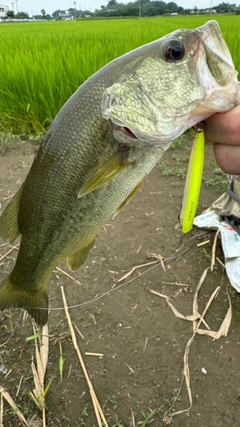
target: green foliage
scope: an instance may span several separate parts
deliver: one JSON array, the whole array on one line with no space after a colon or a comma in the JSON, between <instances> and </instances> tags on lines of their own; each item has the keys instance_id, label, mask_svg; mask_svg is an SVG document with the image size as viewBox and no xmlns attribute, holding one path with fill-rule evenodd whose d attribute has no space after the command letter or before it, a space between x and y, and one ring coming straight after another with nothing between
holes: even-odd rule
<instances>
[{"instance_id":1,"label":"green foliage","mask_svg":"<svg viewBox=\"0 0 240 427\"><path fill-rule=\"evenodd\" d=\"M154 420L154 418L157 412L157 410L154 410L149 413L144 413L144 411L142 411L142 416L144 417L143 421L140 421L136 424L140 427L145 427L151 424Z\"/></svg>"},{"instance_id":2,"label":"green foliage","mask_svg":"<svg viewBox=\"0 0 240 427\"><path fill-rule=\"evenodd\" d=\"M55 377L51 377L47 385L43 391L41 395L37 396L34 396L32 392L26 391L26 392L28 395L32 400L35 404L39 410L42 410L45 404L45 399L54 378Z\"/></svg>"},{"instance_id":3,"label":"green foliage","mask_svg":"<svg viewBox=\"0 0 240 427\"><path fill-rule=\"evenodd\" d=\"M21 19L29 19L29 15L25 12L21 11L23 12L19 12L16 14L16 18Z\"/></svg>"},{"instance_id":4,"label":"green foliage","mask_svg":"<svg viewBox=\"0 0 240 427\"><path fill-rule=\"evenodd\" d=\"M8 310L4 313L5 315L5 317L7 317L9 321L9 328L11 332L11 334L14 330L13 312L13 311L14 310L10 309Z\"/></svg>"},{"instance_id":5,"label":"green foliage","mask_svg":"<svg viewBox=\"0 0 240 427\"><path fill-rule=\"evenodd\" d=\"M18 133L43 132L50 124L62 106L75 90L90 76L111 60L141 45L161 37L178 28L194 28L203 24L213 16L193 16L189 17L178 16L176 17L165 17L134 19L74 21L41 22L1 25L0 50L1 48L0 65L1 82L0 87L0 131ZM219 22L236 64L236 68L240 71L240 56L239 52L240 36L238 29L238 16L214 16Z\"/></svg>"},{"instance_id":6,"label":"green foliage","mask_svg":"<svg viewBox=\"0 0 240 427\"><path fill-rule=\"evenodd\" d=\"M36 333L36 334L29 336L26 338L26 341L29 341L34 340L40 338L41 334L40 333Z\"/></svg>"},{"instance_id":7,"label":"green foliage","mask_svg":"<svg viewBox=\"0 0 240 427\"><path fill-rule=\"evenodd\" d=\"M107 406L111 406L114 410L116 410L118 406L116 400L115 396L114 396L107 398L104 403L103 407L104 409L109 407Z\"/></svg>"},{"instance_id":8,"label":"green foliage","mask_svg":"<svg viewBox=\"0 0 240 427\"><path fill-rule=\"evenodd\" d=\"M87 404L84 408L82 412L82 415L86 417L90 414L88 414L89 408L89 404Z\"/></svg>"},{"instance_id":9,"label":"green foliage","mask_svg":"<svg viewBox=\"0 0 240 427\"><path fill-rule=\"evenodd\" d=\"M13 10L9 10L6 14L9 18L14 18L14 11Z\"/></svg>"},{"instance_id":10,"label":"green foliage","mask_svg":"<svg viewBox=\"0 0 240 427\"><path fill-rule=\"evenodd\" d=\"M59 344L60 353L59 358L59 368L60 380L61 384L63 380L63 366L65 361L62 350L62 346L60 342Z\"/></svg>"},{"instance_id":11,"label":"green foliage","mask_svg":"<svg viewBox=\"0 0 240 427\"><path fill-rule=\"evenodd\" d=\"M179 148L181 149L183 147L190 152L191 148L190 144L188 148L186 145L186 135L189 135L190 137L190 141L192 141L193 140L195 135L193 130L192 129L185 132L185 133L173 141L169 149L171 150L175 150Z\"/></svg>"},{"instance_id":12,"label":"green foliage","mask_svg":"<svg viewBox=\"0 0 240 427\"><path fill-rule=\"evenodd\" d=\"M116 417L116 423L115 423L110 427L124 427L124 425L123 425L121 420L120 422L117 415Z\"/></svg>"},{"instance_id":13,"label":"green foliage","mask_svg":"<svg viewBox=\"0 0 240 427\"><path fill-rule=\"evenodd\" d=\"M187 174L187 166L185 167L180 167L179 164L173 166L166 161L162 161L160 164L161 174L163 176L168 176L166 177L172 176L176 176L182 179L185 179Z\"/></svg>"},{"instance_id":14,"label":"green foliage","mask_svg":"<svg viewBox=\"0 0 240 427\"><path fill-rule=\"evenodd\" d=\"M204 257L205 257L206 260L211 262L211 257L208 253L205 248L202 248L202 252Z\"/></svg>"},{"instance_id":15,"label":"green foliage","mask_svg":"<svg viewBox=\"0 0 240 427\"><path fill-rule=\"evenodd\" d=\"M210 166L207 171L206 169L203 177L203 181L207 187L212 187L219 190L220 191L224 191L226 190L227 182L227 178L225 173L218 167L214 164L212 169Z\"/></svg>"}]
</instances>

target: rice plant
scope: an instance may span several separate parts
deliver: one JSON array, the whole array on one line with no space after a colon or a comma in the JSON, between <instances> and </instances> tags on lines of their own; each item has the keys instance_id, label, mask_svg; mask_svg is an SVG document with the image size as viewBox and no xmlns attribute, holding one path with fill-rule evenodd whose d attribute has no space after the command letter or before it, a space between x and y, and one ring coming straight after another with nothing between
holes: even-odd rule
<instances>
[{"instance_id":1,"label":"rice plant","mask_svg":"<svg viewBox=\"0 0 240 427\"><path fill-rule=\"evenodd\" d=\"M0 47L1 51L0 62L0 132L20 133L43 132L49 125L61 107L76 89L91 75L108 62L134 48L158 38L178 28L195 28L213 17L205 16L182 17L167 17L132 19L46 22L11 24L1 24L0 33ZM214 16L219 22L234 59L236 68L240 70L238 21L240 20L240 16Z\"/></svg>"}]
</instances>

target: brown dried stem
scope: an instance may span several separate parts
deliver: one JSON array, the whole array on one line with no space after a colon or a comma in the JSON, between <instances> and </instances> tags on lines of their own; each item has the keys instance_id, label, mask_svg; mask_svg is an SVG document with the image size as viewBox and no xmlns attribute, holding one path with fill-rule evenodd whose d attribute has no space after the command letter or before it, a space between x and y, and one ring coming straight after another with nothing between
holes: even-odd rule
<instances>
[{"instance_id":1,"label":"brown dried stem","mask_svg":"<svg viewBox=\"0 0 240 427\"><path fill-rule=\"evenodd\" d=\"M98 424L99 427L102 427L102 421L104 424L104 426L108 427L108 425L96 395L94 390L90 379L85 366L80 350L77 343L76 337L72 323L69 313L67 303L63 286L61 286L62 297L66 315L68 323L72 338L73 345L76 352L82 369L89 388L89 390L92 400L94 409Z\"/></svg>"}]
</instances>

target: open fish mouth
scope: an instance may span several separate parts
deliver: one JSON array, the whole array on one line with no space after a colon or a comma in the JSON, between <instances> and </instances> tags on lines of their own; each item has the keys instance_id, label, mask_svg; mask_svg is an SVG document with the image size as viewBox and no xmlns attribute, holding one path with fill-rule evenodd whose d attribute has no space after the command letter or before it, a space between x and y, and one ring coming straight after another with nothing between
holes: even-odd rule
<instances>
[{"instance_id":1,"label":"open fish mouth","mask_svg":"<svg viewBox=\"0 0 240 427\"><path fill-rule=\"evenodd\" d=\"M132 132L130 128L123 126L122 129L125 134L132 139L138 139L138 137Z\"/></svg>"},{"instance_id":2,"label":"open fish mouth","mask_svg":"<svg viewBox=\"0 0 240 427\"><path fill-rule=\"evenodd\" d=\"M138 131L123 124L116 124L115 120L111 121L113 131L113 135L114 137L118 142L133 145L140 145L144 147L156 146L156 137L153 137L148 134L142 134ZM158 146L159 144L160 146L159 137L157 137L158 141ZM163 144L166 143L166 138L164 138Z\"/></svg>"},{"instance_id":3,"label":"open fish mouth","mask_svg":"<svg viewBox=\"0 0 240 427\"><path fill-rule=\"evenodd\" d=\"M130 127L124 125L119 123L120 124L115 123L115 121L112 121L113 129L113 133L118 133L120 132L127 137L133 140L138 140L139 138L134 132L134 131L130 129Z\"/></svg>"},{"instance_id":4,"label":"open fish mouth","mask_svg":"<svg viewBox=\"0 0 240 427\"><path fill-rule=\"evenodd\" d=\"M116 140L121 143L125 143L133 145L137 145L143 142L142 141L139 138L130 127L126 126L122 124L117 124L114 122L112 122L113 131L113 135Z\"/></svg>"},{"instance_id":5,"label":"open fish mouth","mask_svg":"<svg viewBox=\"0 0 240 427\"><path fill-rule=\"evenodd\" d=\"M151 52L146 57L142 56L138 61L134 61L120 80L106 88L103 95L101 109L103 118L111 122L114 137L118 142L146 146L161 146L174 140L190 128L217 112L227 111L235 106L237 102L237 72L232 61L230 53L216 21L211 21L196 30L179 30L144 47Z\"/></svg>"}]
</instances>

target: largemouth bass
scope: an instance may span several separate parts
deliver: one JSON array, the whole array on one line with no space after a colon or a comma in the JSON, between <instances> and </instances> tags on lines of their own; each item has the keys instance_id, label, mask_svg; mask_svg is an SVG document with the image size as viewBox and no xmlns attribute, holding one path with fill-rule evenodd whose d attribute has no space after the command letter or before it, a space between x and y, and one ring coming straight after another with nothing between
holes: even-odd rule
<instances>
[{"instance_id":1,"label":"largemouth bass","mask_svg":"<svg viewBox=\"0 0 240 427\"><path fill-rule=\"evenodd\" d=\"M194 30L179 30L133 51L111 62L87 80L64 105L48 130L24 182L0 218L0 237L13 241L21 234L21 241L16 263L13 270L0 286L0 308L24 307L40 326L46 323L48 315L47 281L54 268L66 257L71 270L76 270L84 264L101 228L111 215L120 210L136 193L145 177L154 167L173 140L187 129L216 112L229 110L238 103L237 76L229 51L217 23L212 21Z\"/></svg>"}]
</instances>

